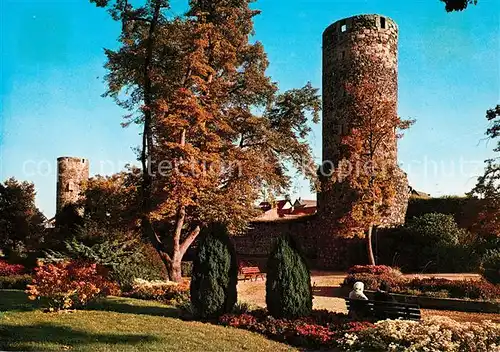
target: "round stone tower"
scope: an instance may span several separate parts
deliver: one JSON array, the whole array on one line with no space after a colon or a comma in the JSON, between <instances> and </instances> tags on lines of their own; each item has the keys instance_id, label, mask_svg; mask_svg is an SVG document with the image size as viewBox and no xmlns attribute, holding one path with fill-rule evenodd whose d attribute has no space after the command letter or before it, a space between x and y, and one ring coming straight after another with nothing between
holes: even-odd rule
<instances>
[{"instance_id":1,"label":"round stone tower","mask_svg":"<svg viewBox=\"0 0 500 352\"><path fill-rule=\"evenodd\" d=\"M323 34L323 161L330 161L336 164L342 158L340 144L342 135L349 133L349 123L347 113L350 107L345 105L355 103L346 98L347 93L345 87L348 80L355 76L364 76L371 75L377 78L377 82L383 86L384 100L389 100L397 103L397 70L398 28L394 21L386 17L378 15L360 15L337 21L329 26ZM367 70L360 64L366 59L376 60L381 64L377 67L385 72ZM396 144L389 151L396 164L397 161ZM396 115L396 104L394 104L395 109L392 113ZM395 143L395 135L390 138Z\"/></svg>"},{"instance_id":2,"label":"round stone tower","mask_svg":"<svg viewBox=\"0 0 500 352\"><path fill-rule=\"evenodd\" d=\"M57 175L57 179L56 212L58 213L66 206L74 203L79 200L80 196L81 185L83 181L87 181L89 177L89 161L86 159L71 157L59 157L57 160L58 164Z\"/></svg>"},{"instance_id":3,"label":"round stone tower","mask_svg":"<svg viewBox=\"0 0 500 352\"><path fill-rule=\"evenodd\" d=\"M349 135L351 130L350 121L357 102L349 96L348 84L366 79L371 83L375 82L381 101L390 102L385 106L391 106L390 114L397 117L398 73L398 25L391 19L381 15L358 15L335 22L326 29L323 34L323 164L320 174L322 185L322 193L318 195L319 211L323 219L335 219L333 215L339 208L338 204L345 203L349 196L349 190L333 187L332 177L325 176L332 168L336 168L341 160L348 156L341 143L343 136ZM398 195L390 216L383 222L387 225L403 223L406 211L408 194L407 176L398 168L397 172L398 184ZM397 145L396 130L394 133L385 137L378 152L393 165L397 165Z\"/></svg>"}]
</instances>

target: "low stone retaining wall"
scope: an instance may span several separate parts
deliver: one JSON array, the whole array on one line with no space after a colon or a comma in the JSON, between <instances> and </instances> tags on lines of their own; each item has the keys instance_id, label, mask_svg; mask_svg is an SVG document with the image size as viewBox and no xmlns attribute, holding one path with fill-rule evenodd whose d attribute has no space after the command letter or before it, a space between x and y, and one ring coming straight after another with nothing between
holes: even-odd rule
<instances>
[{"instance_id":1,"label":"low stone retaining wall","mask_svg":"<svg viewBox=\"0 0 500 352\"><path fill-rule=\"evenodd\" d=\"M416 296L400 294L390 294L399 302L418 304L423 309L447 310L452 311L470 312L479 313L500 313L500 302L495 302L479 301L459 299L449 298L437 298L422 296ZM369 299L373 299L374 291L364 291Z\"/></svg>"},{"instance_id":2,"label":"low stone retaining wall","mask_svg":"<svg viewBox=\"0 0 500 352\"><path fill-rule=\"evenodd\" d=\"M444 310L465 312L478 313L500 313L500 302L492 302L461 299L449 298L436 298L424 296L417 296L391 293L391 294L398 302L405 303L418 304L423 309ZM351 290L349 287L341 287L336 293L339 295L336 297L346 298ZM370 291L364 290L365 294L370 300L374 300L375 291Z\"/></svg>"},{"instance_id":3,"label":"low stone retaining wall","mask_svg":"<svg viewBox=\"0 0 500 352\"><path fill-rule=\"evenodd\" d=\"M399 294L394 294L396 300L404 302L418 304L421 308L428 309L444 310L468 312L483 313L500 313L500 303L481 301L468 300L448 298L437 298L422 296L411 296Z\"/></svg>"}]
</instances>

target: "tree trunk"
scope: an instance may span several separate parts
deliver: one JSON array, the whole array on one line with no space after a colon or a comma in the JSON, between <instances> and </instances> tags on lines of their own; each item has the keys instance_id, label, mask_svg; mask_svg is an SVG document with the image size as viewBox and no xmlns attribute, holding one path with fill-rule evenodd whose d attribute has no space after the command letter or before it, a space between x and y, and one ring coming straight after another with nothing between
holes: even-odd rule
<instances>
[{"instance_id":1,"label":"tree trunk","mask_svg":"<svg viewBox=\"0 0 500 352\"><path fill-rule=\"evenodd\" d=\"M161 1L156 1L153 16L150 23L149 34L147 40L146 56L144 62L144 87L143 98L145 107L144 112L144 122L141 157L140 157L142 168L141 213L141 226L144 237L151 239L153 244L164 263L169 259L167 254L162 251L161 244L158 240L151 223L149 219L149 215L151 211L152 178L150 174L150 162L149 158L151 158L153 141L151 125L153 117L152 114L152 82L150 76L153 56L154 36L161 9Z\"/></svg>"},{"instance_id":2,"label":"tree trunk","mask_svg":"<svg viewBox=\"0 0 500 352\"><path fill-rule=\"evenodd\" d=\"M177 251L173 253L172 259L167 267L167 273L169 277L169 280L176 282L178 282L182 281L182 274L181 267L182 257L183 257L180 252L181 251Z\"/></svg>"},{"instance_id":3,"label":"tree trunk","mask_svg":"<svg viewBox=\"0 0 500 352\"><path fill-rule=\"evenodd\" d=\"M179 282L182 281L182 276L181 267L182 259L187 250L197 237L201 230L200 226L195 226L191 232L187 236L181 244L179 238L174 237L174 247L171 252L164 246L159 237L155 233L151 226L150 228L150 238L167 271L168 279L175 282Z\"/></svg>"},{"instance_id":4,"label":"tree trunk","mask_svg":"<svg viewBox=\"0 0 500 352\"><path fill-rule=\"evenodd\" d=\"M175 253L171 256L166 252L162 249L156 248L157 252L161 259L164 265L167 272L167 279L171 281L178 282L182 280L181 264L182 260L182 256L180 252Z\"/></svg>"},{"instance_id":5,"label":"tree trunk","mask_svg":"<svg viewBox=\"0 0 500 352\"><path fill-rule=\"evenodd\" d=\"M369 265L374 265L376 264L375 261L372 244L372 240L373 228L374 228L373 224L370 224L366 238L367 243L367 254L368 252Z\"/></svg>"}]
</instances>

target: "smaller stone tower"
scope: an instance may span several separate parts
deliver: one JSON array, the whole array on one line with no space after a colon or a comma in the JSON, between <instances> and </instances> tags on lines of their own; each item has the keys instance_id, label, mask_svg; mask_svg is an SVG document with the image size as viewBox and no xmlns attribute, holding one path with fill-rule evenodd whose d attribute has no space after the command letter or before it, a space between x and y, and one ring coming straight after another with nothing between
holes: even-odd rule
<instances>
[{"instance_id":1,"label":"smaller stone tower","mask_svg":"<svg viewBox=\"0 0 500 352\"><path fill-rule=\"evenodd\" d=\"M80 196L81 185L83 181L87 181L89 177L89 162L87 159L72 157L59 157L57 160L58 164L57 175L56 213L58 213L66 206L74 203L79 200Z\"/></svg>"}]
</instances>

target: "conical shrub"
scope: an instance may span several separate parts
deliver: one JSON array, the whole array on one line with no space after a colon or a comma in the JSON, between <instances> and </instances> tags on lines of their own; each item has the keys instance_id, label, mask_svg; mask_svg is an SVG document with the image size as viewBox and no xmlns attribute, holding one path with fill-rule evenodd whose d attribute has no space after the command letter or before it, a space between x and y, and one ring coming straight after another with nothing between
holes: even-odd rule
<instances>
[{"instance_id":1,"label":"conical shrub","mask_svg":"<svg viewBox=\"0 0 500 352\"><path fill-rule=\"evenodd\" d=\"M191 301L194 313L198 318L209 319L216 318L226 313L231 312L237 300L237 280L238 270L237 261L233 244L230 240L226 227L218 224L209 227L202 232L197 255L193 262L191 286L190 284Z\"/></svg>"},{"instance_id":2,"label":"conical shrub","mask_svg":"<svg viewBox=\"0 0 500 352\"><path fill-rule=\"evenodd\" d=\"M310 271L305 259L299 246L291 236L283 236L278 239L270 255L267 265L266 298L267 308L270 314L276 318L284 318L291 319L300 317L310 315L312 310L312 291L310 275Z\"/></svg>"}]
</instances>

